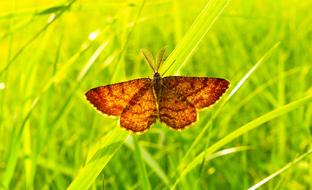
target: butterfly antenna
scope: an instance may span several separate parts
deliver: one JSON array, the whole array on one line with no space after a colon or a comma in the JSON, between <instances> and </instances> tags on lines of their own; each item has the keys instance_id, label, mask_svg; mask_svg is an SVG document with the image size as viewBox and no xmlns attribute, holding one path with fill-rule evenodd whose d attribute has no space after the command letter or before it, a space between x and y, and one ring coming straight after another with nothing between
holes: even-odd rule
<instances>
[{"instance_id":1,"label":"butterfly antenna","mask_svg":"<svg viewBox=\"0 0 312 190\"><path fill-rule=\"evenodd\" d=\"M158 70L155 69L155 63L154 58L150 51L149 51L146 49L141 49L141 51L146 61L152 69L154 73Z\"/></svg>"},{"instance_id":2,"label":"butterfly antenna","mask_svg":"<svg viewBox=\"0 0 312 190\"><path fill-rule=\"evenodd\" d=\"M159 69L161 65L164 61L165 59L165 55L166 47L164 47L160 49L157 55L156 65L157 65L156 71L158 72Z\"/></svg>"}]
</instances>

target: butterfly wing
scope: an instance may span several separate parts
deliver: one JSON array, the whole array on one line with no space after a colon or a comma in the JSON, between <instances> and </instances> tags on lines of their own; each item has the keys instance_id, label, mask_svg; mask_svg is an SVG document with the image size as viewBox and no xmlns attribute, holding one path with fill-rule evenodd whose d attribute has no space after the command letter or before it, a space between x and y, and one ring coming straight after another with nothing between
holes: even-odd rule
<instances>
[{"instance_id":1,"label":"butterfly wing","mask_svg":"<svg viewBox=\"0 0 312 190\"><path fill-rule=\"evenodd\" d=\"M169 126L177 130L182 129L194 122L196 121L196 108L183 96L177 93L173 90L165 87L164 85L161 91L159 103L159 115L160 121L165 123Z\"/></svg>"},{"instance_id":2,"label":"butterfly wing","mask_svg":"<svg viewBox=\"0 0 312 190\"><path fill-rule=\"evenodd\" d=\"M103 113L110 115L121 115L124 109L135 95L136 94L143 88L146 86L150 86L151 84L151 79L147 78L140 78L142 79L137 79L110 85L97 87L90 90L86 93L86 97L89 102L94 105L97 109Z\"/></svg>"},{"instance_id":3,"label":"butterfly wing","mask_svg":"<svg viewBox=\"0 0 312 190\"><path fill-rule=\"evenodd\" d=\"M207 107L215 103L229 87L229 82L225 79L205 77L188 77L174 76L171 76L163 78L163 85L167 88L179 94L184 96L187 100L197 108L202 108Z\"/></svg>"},{"instance_id":4,"label":"butterfly wing","mask_svg":"<svg viewBox=\"0 0 312 190\"><path fill-rule=\"evenodd\" d=\"M121 127L134 132L142 132L149 128L151 124L155 122L157 117L157 106L155 96L153 92L152 85L147 85L139 90L131 100L125 108L122 113L120 119L120 123Z\"/></svg>"}]
</instances>

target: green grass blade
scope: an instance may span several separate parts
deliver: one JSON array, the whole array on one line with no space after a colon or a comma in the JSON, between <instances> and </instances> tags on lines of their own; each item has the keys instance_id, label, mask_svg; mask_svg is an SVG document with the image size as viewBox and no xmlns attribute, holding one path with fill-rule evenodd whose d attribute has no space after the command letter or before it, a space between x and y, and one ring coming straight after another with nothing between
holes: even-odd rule
<instances>
[{"instance_id":1,"label":"green grass blade","mask_svg":"<svg viewBox=\"0 0 312 190\"><path fill-rule=\"evenodd\" d=\"M197 47L205 36L211 27L218 18L228 4L230 0L209 0L206 5L201 12L192 25L173 51L166 60L163 65L166 67L160 67L160 74L165 73L169 75L173 75L179 73L180 69L185 65L194 52Z\"/></svg>"},{"instance_id":2,"label":"green grass blade","mask_svg":"<svg viewBox=\"0 0 312 190\"><path fill-rule=\"evenodd\" d=\"M138 141L136 136L131 136L133 137L134 149L134 154L137 164L138 168L137 168L140 181L141 185L141 189L151 190L151 187L147 173L145 165L145 161L144 163L141 152L141 148Z\"/></svg>"},{"instance_id":3,"label":"green grass blade","mask_svg":"<svg viewBox=\"0 0 312 190\"><path fill-rule=\"evenodd\" d=\"M119 139L119 143L114 143L114 149L108 148L110 149L102 148L98 149L97 147L93 148L93 152L97 152L94 154L99 156L95 159L91 156L91 160L74 179L68 188L69 189L87 189L93 184L97 177L118 150L125 140L126 140L128 132L120 133L120 129L115 127L114 131L118 130L114 134L113 132L111 140ZM119 62L123 59L125 49L126 49L130 37L132 32L135 25L134 23L128 32L127 36L120 54L119 54L116 65L114 67L114 71L111 77L111 81L117 80L118 75L122 69ZM77 79L78 80L82 80L82 79L90 68L93 62L85 65L85 71L81 71ZM144 6L145 0L143 0L139 10L135 19L135 23L138 18ZM61 110L65 110L65 109L69 103L70 99L68 99ZM99 52L103 50L106 46L105 41L100 48ZM60 121L59 117L63 117L64 114L59 115L56 119ZM112 144L109 139L106 144ZM99 146L107 146L104 144ZM81 83L77 83L78 85Z\"/></svg>"},{"instance_id":4,"label":"green grass blade","mask_svg":"<svg viewBox=\"0 0 312 190\"><path fill-rule=\"evenodd\" d=\"M228 117L223 120L222 123L228 123L231 118L236 114L237 114L242 107L248 104L248 102L252 101L252 99L258 95L259 95L269 87L273 85L279 81L281 79L279 78L284 78L289 77L294 75L298 75L302 70L312 68L309 66L305 66L307 67L300 67L294 68L290 70L286 71L282 74L267 81L267 82L253 90L253 92L249 94L232 109L231 113L229 113Z\"/></svg>"},{"instance_id":5,"label":"green grass blade","mask_svg":"<svg viewBox=\"0 0 312 190\"><path fill-rule=\"evenodd\" d=\"M64 118L71 102L78 88L82 81L85 77L88 72L100 55L106 48L108 44L111 39L111 36L108 36L108 39L104 40L103 41L94 52L92 55L85 64L80 71L76 79L75 83L71 84L73 85L71 89L69 90L70 92L68 96L59 110L54 120L54 126L58 125L58 124L62 118ZM55 80L57 81L63 78L65 73L66 72L63 72L58 75L56 75ZM64 66L64 70L68 69L70 65L65 66L67 67ZM90 39L90 38L88 39L93 40L95 39Z\"/></svg>"},{"instance_id":6,"label":"green grass blade","mask_svg":"<svg viewBox=\"0 0 312 190\"><path fill-rule=\"evenodd\" d=\"M140 4L139 8L134 19L133 20L133 24L129 27L126 35L126 39L124 41L117 59L117 62L114 67L114 71L117 71L121 69L121 61L124 59L125 53L128 47L129 43L131 39L131 37L136 26L139 18L142 12L145 5L146 0L142 0ZM118 72L113 72L111 79L112 83L113 82L117 81L119 74Z\"/></svg>"},{"instance_id":7,"label":"green grass blade","mask_svg":"<svg viewBox=\"0 0 312 190\"><path fill-rule=\"evenodd\" d=\"M269 49L257 62L242 78L234 87L229 94L225 100L219 107L207 123L203 128L194 141L186 153L181 162L179 166L180 170L181 169L187 165L186 163L188 163L191 158L191 154L195 149L195 148L204 136L205 133L211 124L214 119L215 119L222 109L225 103L229 101L232 96L237 92L250 77L252 73L254 73L255 70L262 65L272 52L278 47L279 43L280 42L278 42Z\"/></svg>"},{"instance_id":8,"label":"green grass blade","mask_svg":"<svg viewBox=\"0 0 312 190\"><path fill-rule=\"evenodd\" d=\"M230 93L226 100L227 101L237 92L250 76L258 67L264 63L266 59L270 56L275 49L279 46L280 42L277 42L277 43L273 45L274 46L270 48L257 62L244 76L233 89Z\"/></svg>"},{"instance_id":9,"label":"green grass blade","mask_svg":"<svg viewBox=\"0 0 312 190\"><path fill-rule=\"evenodd\" d=\"M48 23L41 28L38 32L33 35L31 39L30 39L18 50L16 54L12 57L4 68L0 68L3 70L0 70L0 75L1 77L6 70L7 72L7 70L11 65L24 51L29 45L37 39L38 39L38 37L46 31L52 23L53 23L59 18L60 18L67 9L72 6L72 4L77 0L71 0L67 3L66 8L62 9L59 13L49 19Z\"/></svg>"},{"instance_id":10,"label":"green grass blade","mask_svg":"<svg viewBox=\"0 0 312 190\"><path fill-rule=\"evenodd\" d=\"M159 177L164 183L165 185L169 185L169 179L165 172L164 171L161 167L156 161L153 157L145 148L141 146L140 149L142 157L144 161ZM133 138L128 138L126 142L125 143L130 149L134 150L134 147Z\"/></svg>"},{"instance_id":11,"label":"green grass blade","mask_svg":"<svg viewBox=\"0 0 312 190\"><path fill-rule=\"evenodd\" d=\"M65 5L61 5L57 6L53 6L46 8L45 9L40 11L37 13L35 14L40 15L55 13L61 11L65 10L63 9L68 9L69 7Z\"/></svg>"},{"instance_id":12,"label":"green grass blade","mask_svg":"<svg viewBox=\"0 0 312 190\"><path fill-rule=\"evenodd\" d=\"M307 104L311 102L312 98L312 95L309 95L305 97L275 109L249 122L231 133L218 141L211 146L206 150L203 151L197 156L189 163L188 162L187 166L179 171L183 176L188 172L184 172L189 170L189 168L193 168L200 163L200 160L204 160L203 159L205 155L209 155L213 153L220 148L226 144L239 137L249 132L249 131L258 127L265 123L285 114L299 107ZM181 177L178 177L173 186L174 187L176 186L179 181Z\"/></svg>"},{"instance_id":13,"label":"green grass blade","mask_svg":"<svg viewBox=\"0 0 312 190\"><path fill-rule=\"evenodd\" d=\"M283 167L277 171L270 175L254 185L251 187L247 189L249 190L255 190L259 188L266 183L273 179L277 176L281 174L292 167L303 159L308 156L312 153L312 150L311 150L307 152L302 155L291 162L287 164Z\"/></svg>"},{"instance_id":14,"label":"green grass blade","mask_svg":"<svg viewBox=\"0 0 312 190\"><path fill-rule=\"evenodd\" d=\"M229 142L238 137L257 127L258 127L265 123L289 112L299 107L307 104L311 102L312 98L312 95L307 95L307 96L275 109L249 122L243 126L236 130L231 133L208 148L207 153L208 154L210 154Z\"/></svg>"},{"instance_id":15,"label":"green grass blade","mask_svg":"<svg viewBox=\"0 0 312 190\"><path fill-rule=\"evenodd\" d=\"M9 156L7 166L5 170L5 173L3 181L4 186L7 188L11 182L14 173L18 158L18 153L20 149L20 145L22 140L22 136L24 132L25 127L33 111L37 105L42 96L44 95L51 86L51 85L56 83L62 79L64 79L60 76L64 76L68 71L68 70L73 63L90 47L91 42L87 40L81 47L64 65L59 71L55 73L55 75L50 78L45 85L38 94L31 102L31 104L25 112L25 116L22 123L18 129L16 134L17 135L12 138L12 143L11 141L12 147Z\"/></svg>"},{"instance_id":16,"label":"green grass blade","mask_svg":"<svg viewBox=\"0 0 312 190\"><path fill-rule=\"evenodd\" d=\"M69 190L86 189L90 188L91 186L94 182L103 169L111 159L114 155L120 148L124 141L128 135L128 132L124 131L117 127L114 129L103 138L104 140L100 145L100 147L96 147L97 150L95 152L91 158L86 164L79 172L67 189Z\"/></svg>"},{"instance_id":17,"label":"green grass blade","mask_svg":"<svg viewBox=\"0 0 312 190\"><path fill-rule=\"evenodd\" d=\"M176 188L176 186L185 175L186 175L198 165L201 164L203 159L205 159L205 161L207 161L220 157L238 152L249 150L250 148L246 146L239 146L241 147L236 147L224 149L209 155L205 154L205 152L200 153L182 172L178 178L175 181L171 188L172 190Z\"/></svg>"}]
</instances>

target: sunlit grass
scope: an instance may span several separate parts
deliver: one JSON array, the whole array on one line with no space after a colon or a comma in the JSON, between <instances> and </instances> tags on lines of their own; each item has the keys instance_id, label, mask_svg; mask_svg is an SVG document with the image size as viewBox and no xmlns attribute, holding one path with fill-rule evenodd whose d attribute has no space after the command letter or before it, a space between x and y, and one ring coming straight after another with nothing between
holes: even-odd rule
<instances>
[{"instance_id":1,"label":"sunlit grass","mask_svg":"<svg viewBox=\"0 0 312 190\"><path fill-rule=\"evenodd\" d=\"M295 2L291 0L263 1L212 0L180 1L176 0L128 1L69 1L47 2L28 1L3 1L0 8L0 189L79 189L84 188L103 189L249 189L312 189L312 167L311 163L312 89L311 10L312 2L306 1ZM231 81L231 88L222 100L210 108L200 112L198 122L182 132L177 132L160 123L155 124L148 132L138 136L130 134L119 127L117 118L103 116L95 111L84 98L84 93L92 87L141 77L153 76L140 51L144 47L155 53L165 45L169 56L159 71L167 75L210 76L225 78Z\"/></svg>"}]
</instances>

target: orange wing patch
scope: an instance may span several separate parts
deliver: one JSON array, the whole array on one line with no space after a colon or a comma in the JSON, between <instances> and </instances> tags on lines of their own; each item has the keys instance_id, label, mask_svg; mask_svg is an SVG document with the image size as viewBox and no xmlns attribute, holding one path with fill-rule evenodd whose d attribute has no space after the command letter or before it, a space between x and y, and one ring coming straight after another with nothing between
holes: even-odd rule
<instances>
[{"instance_id":1,"label":"orange wing patch","mask_svg":"<svg viewBox=\"0 0 312 190\"><path fill-rule=\"evenodd\" d=\"M222 95L227 89L229 85L228 81L224 79L204 77L188 77L174 76L171 76L163 78L163 85L167 88L174 91L184 97L192 104L197 108L202 108L207 107L215 103Z\"/></svg>"},{"instance_id":2,"label":"orange wing patch","mask_svg":"<svg viewBox=\"0 0 312 190\"><path fill-rule=\"evenodd\" d=\"M157 114L157 109L156 100L153 92L152 85L146 85L145 87L141 88L131 100L124 110L121 115L120 122L121 127L125 128L134 132L142 132L149 128L151 124L155 122L158 115Z\"/></svg>"},{"instance_id":3,"label":"orange wing patch","mask_svg":"<svg viewBox=\"0 0 312 190\"><path fill-rule=\"evenodd\" d=\"M165 123L169 126L175 129L182 129L194 122L196 121L196 110L194 106L183 96L170 89L163 86L161 93L159 105L159 115L160 121Z\"/></svg>"},{"instance_id":4,"label":"orange wing patch","mask_svg":"<svg viewBox=\"0 0 312 190\"><path fill-rule=\"evenodd\" d=\"M130 80L130 81L113 84L112 85L102 86L89 90L86 94L87 99L100 111L106 114L111 115L121 115L121 114L130 101L140 90L142 88L146 86L151 86L151 79L147 78L142 78L140 79Z\"/></svg>"}]
</instances>

